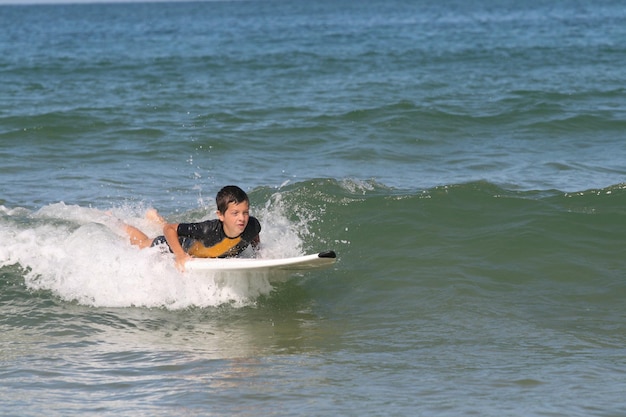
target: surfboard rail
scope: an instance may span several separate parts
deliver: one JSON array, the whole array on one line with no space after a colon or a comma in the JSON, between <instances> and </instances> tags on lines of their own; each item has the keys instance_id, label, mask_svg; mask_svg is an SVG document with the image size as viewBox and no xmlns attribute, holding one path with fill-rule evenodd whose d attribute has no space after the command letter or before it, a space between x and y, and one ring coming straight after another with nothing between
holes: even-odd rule
<instances>
[{"instance_id":1,"label":"surfboard rail","mask_svg":"<svg viewBox=\"0 0 626 417\"><path fill-rule=\"evenodd\" d=\"M258 258L196 258L189 261L185 264L185 269L191 271L223 271L286 270L303 271L322 268L330 266L336 262L337 258L335 251L331 250L296 257L268 259Z\"/></svg>"}]
</instances>

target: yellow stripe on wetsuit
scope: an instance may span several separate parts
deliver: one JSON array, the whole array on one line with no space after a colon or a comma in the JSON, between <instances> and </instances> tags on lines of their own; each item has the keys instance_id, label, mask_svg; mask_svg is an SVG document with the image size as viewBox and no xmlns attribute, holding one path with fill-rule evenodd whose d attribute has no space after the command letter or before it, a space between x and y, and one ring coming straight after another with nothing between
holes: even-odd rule
<instances>
[{"instance_id":1,"label":"yellow stripe on wetsuit","mask_svg":"<svg viewBox=\"0 0 626 417\"><path fill-rule=\"evenodd\" d=\"M200 258L215 258L223 255L237 246L237 244L241 241L241 237L237 237L232 239L228 238L223 239L222 241L210 247L206 247L199 241L194 242L188 250L187 252L192 256Z\"/></svg>"}]
</instances>

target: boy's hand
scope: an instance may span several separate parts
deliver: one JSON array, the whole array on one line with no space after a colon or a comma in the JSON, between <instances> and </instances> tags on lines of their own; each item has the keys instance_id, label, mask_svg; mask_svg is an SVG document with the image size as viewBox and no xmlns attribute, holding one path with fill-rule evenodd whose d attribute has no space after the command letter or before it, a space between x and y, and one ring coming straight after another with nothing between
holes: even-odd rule
<instances>
[{"instance_id":1,"label":"boy's hand","mask_svg":"<svg viewBox=\"0 0 626 417\"><path fill-rule=\"evenodd\" d=\"M182 253L181 255L177 256L176 255L175 264L176 268L181 272L185 272L185 264L188 260L192 259L192 257L186 253Z\"/></svg>"}]
</instances>

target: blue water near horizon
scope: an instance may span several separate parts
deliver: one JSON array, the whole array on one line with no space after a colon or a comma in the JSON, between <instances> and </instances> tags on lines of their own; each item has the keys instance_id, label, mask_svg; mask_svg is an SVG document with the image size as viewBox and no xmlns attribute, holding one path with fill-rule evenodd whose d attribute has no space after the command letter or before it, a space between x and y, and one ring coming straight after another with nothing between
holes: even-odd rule
<instances>
[{"instance_id":1,"label":"blue water near horizon","mask_svg":"<svg viewBox=\"0 0 626 417\"><path fill-rule=\"evenodd\" d=\"M517 2L505 1L257 1L248 1L0 6L0 332L0 393L3 415L351 415L618 416L626 413L624 374L626 330L624 271L626 123L626 7L616 0L582 3L574 0ZM250 194L252 214L262 220L263 257L281 257L335 248L340 258L332 269L297 274L282 283L266 277L181 276L166 256L129 247L116 227L116 218L159 234L143 217L147 207L155 207L170 221L194 221L215 216L214 195L222 185L238 184Z\"/></svg>"}]
</instances>

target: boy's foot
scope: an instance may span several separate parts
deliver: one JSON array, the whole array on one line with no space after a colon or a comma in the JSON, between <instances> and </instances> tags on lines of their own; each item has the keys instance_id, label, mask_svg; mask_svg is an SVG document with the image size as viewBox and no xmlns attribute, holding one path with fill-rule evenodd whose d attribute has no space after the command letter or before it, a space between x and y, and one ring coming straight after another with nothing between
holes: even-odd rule
<instances>
[{"instance_id":1,"label":"boy's foot","mask_svg":"<svg viewBox=\"0 0 626 417\"><path fill-rule=\"evenodd\" d=\"M154 209L152 208L147 210L145 217L146 219L156 223L160 225L162 225L166 224L166 223L165 219Z\"/></svg>"}]
</instances>

